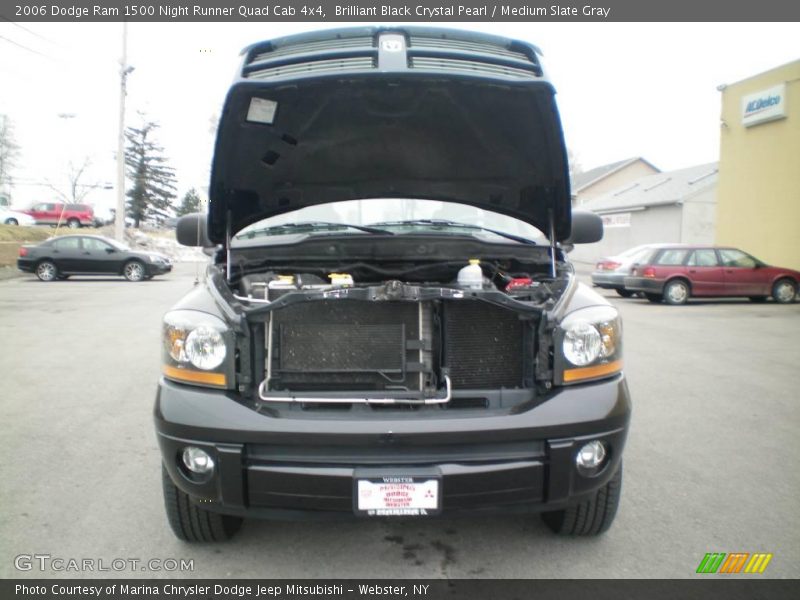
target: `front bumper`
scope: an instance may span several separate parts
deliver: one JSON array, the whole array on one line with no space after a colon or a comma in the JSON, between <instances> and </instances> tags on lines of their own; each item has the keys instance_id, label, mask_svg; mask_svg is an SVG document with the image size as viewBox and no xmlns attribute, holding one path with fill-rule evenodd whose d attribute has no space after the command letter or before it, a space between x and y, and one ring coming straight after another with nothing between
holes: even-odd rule
<instances>
[{"instance_id":1,"label":"front bumper","mask_svg":"<svg viewBox=\"0 0 800 600\"><path fill-rule=\"evenodd\" d=\"M235 394L183 385L161 379L155 406L155 423L163 461L173 482L203 508L224 514L270 518L320 518L353 515L353 479L364 470L389 476L422 471L441 479L442 514L471 511L554 510L576 503L606 484L618 467L626 439L631 409L625 377L620 375L608 380L562 388L531 408L515 413L461 416L446 410L427 418L401 416L368 418L279 418L256 412L236 399ZM580 474L575 465L575 455L582 444L595 439L605 441L610 455L603 469L591 478ZM193 480L181 466L181 454L187 445L197 446L210 453L217 467L206 481Z\"/></svg>"},{"instance_id":2,"label":"front bumper","mask_svg":"<svg viewBox=\"0 0 800 600\"><path fill-rule=\"evenodd\" d=\"M171 272L173 267L171 263L151 263L147 265L149 275L162 275Z\"/></svg>"}]
</instances>

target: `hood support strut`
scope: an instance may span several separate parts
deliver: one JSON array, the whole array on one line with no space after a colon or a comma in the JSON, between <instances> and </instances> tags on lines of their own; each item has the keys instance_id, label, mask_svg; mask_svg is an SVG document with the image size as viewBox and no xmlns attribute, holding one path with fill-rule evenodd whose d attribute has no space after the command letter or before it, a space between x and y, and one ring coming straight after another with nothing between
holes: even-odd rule
<instances>
[{"instance_id":1,"label":"hood support strut","mask_svg":"<svg viewBox=\"0 0 800 600\"><path fill-rule=\"evenodd\" d=\"M555 279L557 274L556 267L556 241L555 224L553 211L551 208L548 212L549 230L548 235L550 243L550 250L551 276Z\"/></svg>"}]
</instances>

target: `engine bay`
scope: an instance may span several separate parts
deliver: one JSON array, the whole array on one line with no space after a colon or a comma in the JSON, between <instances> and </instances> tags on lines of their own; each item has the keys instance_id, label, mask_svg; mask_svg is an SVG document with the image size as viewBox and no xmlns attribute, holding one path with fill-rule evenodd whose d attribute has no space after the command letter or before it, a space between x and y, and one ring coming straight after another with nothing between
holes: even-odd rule
<instances>
[{"instance_id":1,"label":"engine bay","mask_svg":"<svg viewBox=\"0 0 800 600\"><path fill-rule=\"evenodd\" d=\"M565 289L567 279L563 270L553 279L545 249L526 249L527 258L517 249L504 244L504 255L479 254L463 257L423 257L420 261L386 257L379 261L358 255L349 260L302 256L303 252L292 252L292 260L281 260L280 252L246 250L247 259L234 255L235 267L225 288L245 314L251 335L255 398L258 404L292 403L306 406L368 404L448 404L454 399L468 399L469 406L488 406L499 392L531 392L535 387L541 313L552 306Z\"/></svg>"}]
</instances>

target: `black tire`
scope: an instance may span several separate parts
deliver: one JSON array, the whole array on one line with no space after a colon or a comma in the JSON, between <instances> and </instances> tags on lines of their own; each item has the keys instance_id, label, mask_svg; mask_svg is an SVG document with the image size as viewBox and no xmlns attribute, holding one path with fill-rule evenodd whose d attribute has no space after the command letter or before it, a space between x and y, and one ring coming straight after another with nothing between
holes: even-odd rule
<instances>
[{"instance_id":1,"label":"black tire","mask_svg":"<svg viewBox=\"0 0 800 600\"><path fill-rule=\"evenodd\" d=\"M202 509L192 503L188 495L175 486L162 464L162 485L167 519L172 530L179 539L189 542L220 542L228 540L240 529L243 519L238 517L223 515Z\"/></svg>"},{"instance_id":2,"label":"black tire","mask_svg":"<svg viewBox=\"0 0 800 600\"><path fill-rule=\"evenodd\" d=\"M41 281L48 282L56 280L58 278L59 274L57 266L51 260L42 260L36 265L35 274Z\"/></svg>"},{"instance_id":3,"label":"black tire","mask_svg":"<svg viewBox=\"0 0 800 600\"><path fill-rule=\"evenodd\" d=\"M18 220L14 218L13 217L11 218L6 219L5 223L6 225L17 226L19 225Z\"/></svg>"},{"instance_id":4,"label":"black tire","mask_svg":"<svg viewBox=\"0 0 800 600\"><path fill-rule=\"evenodd\" d=\"M661 303L663 297L659 294L648 293L644 293L644 296L649 302L654 303Z\"/></svg>"},{"instance_id":5,"label":"black tire","mask_svg":"<svg viewBox=\"0 0 800 600\"><path fill-rule=\"evenodd\" d=\"M81 227L81 224L79 220L75 218L71 218L67 220L66 224L68 228L73 229L77 229Z\"/></svg>"},{"instance_id":6,"label":"black tire","mask_svg":"<svg viewBox=\"0 0 800 600\"><path fill-rule=\"evenodd\" d=\"M634 292L626 289L622 289L616 288L615 290L618 295L624 298L629 298L633 296Z\"/></svg>"},{"instance_id":7,"label":"black tire","mask_svg":"<svg viewBox=\"0 0 800 600\"><path fill-rule=\"evenodd\" d=\"M688 282L682 279L674 279L666 283L664 287L662 295L664 302L671 305L681 305L686 304L691 294L691 290Z\"/></svg>"},{"instance_id":8,"label":"black tire","mask_svg":"<svg viewBox=\"0 0 800 600\"><path fill-rule=\"evenodd\" d=\"M130 260L123 265L122 274L129 281L136 282L143 281L147 276L147 272L143 262L136 260Z\"/></svg>"},{"instance_id":9,"label":"black tire","mask_svg":"<svg viewBox=\"0 0 800 600\"><path fill-rule=\"evenodd\" d=\"M609 529L616 515L621 495L622 477L622 464L621 462L611 480L588 500L562 510L542 513L541 518L550 529L558 535L571 536L591 536L598 535Z\"/></svg>"},{"instance_id":10,"label":"black tire","mask_svg":"<svg viewBox=\"0 0 800 600\"><path fill-rule=\"evenodd\" d=\"M792 303L797 293L797 286L795 282L787 278L778 280L773 286L772 291L772 296L777 303L784 304Z\"/></svg>"}]
</instances>

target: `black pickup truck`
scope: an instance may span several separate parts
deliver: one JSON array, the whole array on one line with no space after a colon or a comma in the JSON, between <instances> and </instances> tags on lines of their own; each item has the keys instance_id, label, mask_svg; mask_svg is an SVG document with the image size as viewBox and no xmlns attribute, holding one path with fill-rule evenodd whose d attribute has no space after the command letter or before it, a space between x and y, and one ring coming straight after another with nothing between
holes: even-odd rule
<instances>
[{"instance_id":1,"label":"black pickup truck","mask_svg":"<svg viewBox=\"0 0 800 600\"><path fill-rule=\"evenodd\" d=\"M621 318L609 303L577 280L564 252L567 245L594 242L603 236L599 218L571 211L566 151L552 84L544 74L536 46L483 34L443 29L394 27L329 30L281 38L248 46L220 118L213 163L208 214L183 216L176 228L180 243L209 248L213 256L206 278L163 317L163 367L155 407L155 424L162 453L164 494L169 522L177 537L190 541L218 541L232 536L245 518L428 518L439 514L540 513L555 533L597 535L612 525L620 497L623 450L632 409L623 370Z\"/></svg>"}]
</instances>

